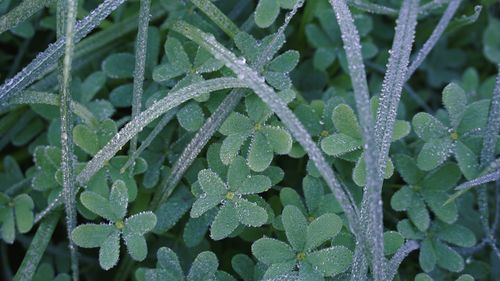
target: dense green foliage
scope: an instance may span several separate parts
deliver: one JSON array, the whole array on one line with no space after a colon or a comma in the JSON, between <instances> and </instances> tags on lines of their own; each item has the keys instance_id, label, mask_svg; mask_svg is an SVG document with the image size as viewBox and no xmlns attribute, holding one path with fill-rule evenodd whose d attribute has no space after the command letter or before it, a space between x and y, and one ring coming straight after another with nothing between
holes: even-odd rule
<instances>
[{"instance_id":1,"label":"dense green foliage","mask_svg":"<svg viewBox=\"0 0 500 281\"><path fill-rule=\"evenodd\" d=\"M499 227L500 221L500 105L500 2L493 0L470 1L452 0L186 0L94 1L3 0L0 6L0 280L122 280L153 281L361 280L498 280L500 273Z\"/></svg>"}]
</instances>

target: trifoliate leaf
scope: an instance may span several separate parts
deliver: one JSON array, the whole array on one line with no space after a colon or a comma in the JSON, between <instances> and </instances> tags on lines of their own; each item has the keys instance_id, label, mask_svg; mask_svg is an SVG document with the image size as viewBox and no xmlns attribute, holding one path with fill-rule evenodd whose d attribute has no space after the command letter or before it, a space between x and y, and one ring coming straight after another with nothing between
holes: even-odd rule
<instances>
[{"instance_id":1,"label":"trifoliate leaf","mask_svg":"<svg viewBox=\"0 0 500 281\"><path fill-rule=\"evenodd\" d=\"M329 213L331 214L325 214L319 217L313 221L307 226L305 250L308 251L313 249L319 246L326 241L334 238L340 231L342 227L343 223L339 216Z\"/></svg>"},{"instance_id":2,"label":"trifoliate leaf","mask_svg":"<svg viewBox=\"0 0 500 281\"><path fill-rule=\"evenodd\" d=\"M306 259L315 267L325 276L333 276L337 274L341 273L347 270L350 266L352 262L352 252L344 246L336 246L332 247L313 252L307 255Z\"/></svg>"},{"instance_id":3,"label":"trifoliate leaf","mask_svg":"<svg viewBox=\"0 0 500 281\"><path fill-rule=\"evenodd\" d=\"M466 95L464 91L460 86L455 83L449 83L443 90L442 97L444 106L447 111L450 118L451 124L455 129L460 122L466 108L467 100Z\"/></svg>"},{"instance_id":4,"label":"trifoliate leaf","mask_svg":"<svg viewBox=\"0 0 500 281\"><path fill-rule=\"evenodd\" d=\"M447 128L436 118L429 114L424 112L420 112L415 115L412 120L413 130L414 128L415 132L422 140L427 141L445 136L447 133Z\"/></svg>"},{"instance_id":5,"label":"trifoliate leaf","mask_svg":"<svg viewBox=\"0 0 500 281\"><path fill-rule=\"evenodd\" d=\"M240 223L249 226L257 227L263 225L267 221L268 217L267 213L265 209L257 205L256 203L250 202L244 199L236 199L234 203L235 205L236 214Z\"/></svg>"},{"instance_id":6,"label":"trifoliate leaf","mask_svg":"<svg viewBox=\"0 0 500 281\"><path fill-rule=\"evenodd\" d=\"M345 104L339 104L334 110L332 115L332 119L333 123L339 132L349 136L356 139L362 139L361 133L361 129L355 114L351 107Z\"/></svg>"},{"instance_id":7,"label":"trifoliate leaf","mask_svg":"<svg viewBox=\"0 0 500 281\"><path fill-rule=\"evenodd\" d=\"M437 167L443 163L449 156L451 152L453 145L451 139L445 137L445 138L436 139L432 139L425 143L417 158L417 164L419 168L425 171L429 171Z\"/></svg>"},{"instance_id":8,"label":"trifoliate leaf","mask_svg":"<svg viewBox=\"0 0 500 281\"><path fill-rule=\"evenodd\" d=\"M103 61L102 65L102 69L105 74L109 77L115 79L132 78L134 69L135 61L135 56L129 53L116 53L109 56Z\"/></svg>"},{"instance_id":9,"label":"trifoliate leaf","mask_svg":"<svg viewBox=\"0 0 500 281\"><path fill-rule=\"evenodd\" d=\"M236 228L240 224L234 207L232 203L225 203L220 209L211 225L210 231L210 235L213 240L220 240L230 235Z\"/></svg>"},{"instance_id":10,"label":"trifoliate leaf","mask_svg":"<svg viewBox=\"0 0 500 281\"><path fill-rule=\"evenodd\" d=\"M384 254L387 255L391 255L395 253L403 244L404 243L404 239L402 235L395 231L388 231L384 233Z\"/></svg>"},{"instance_id":11,"label":"trifoliate leaf","mask_svg":"<svg viewBox=\"0 0 500 281\"><path fill-rule=\"evenodd\" d=\"M255 12L255 23L256 23L258 27L263 28L269 27L276 19L279 13L280 9L280 8L279 4L277 0L259 0L259 4L258 2Z\"/></svg>"}]
</instances>

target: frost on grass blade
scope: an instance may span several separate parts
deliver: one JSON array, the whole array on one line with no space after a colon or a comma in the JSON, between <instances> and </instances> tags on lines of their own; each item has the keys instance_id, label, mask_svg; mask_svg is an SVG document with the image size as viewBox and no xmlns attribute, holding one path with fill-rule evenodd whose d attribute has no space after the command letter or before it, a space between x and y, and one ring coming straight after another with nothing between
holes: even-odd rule
<instances>
[{"instance_id":1,"label":"frost on grass blade","mask_svg":"<svg viewBox=\"0 0 500 281\"><path fill-rule=\"evenodd\" d=\"M65 38L62 37L52 44L44 51L38 54L36 58L12 78L7 80L4 84L0 86L0 106L2 106L7 98L18 93L23 90L36 80L43 71L46 68L53 64L63 53ZM74 42L75 44L81 40L106 18L109 14L119 7L125 0L106 0L82 20L78 21L75 27Z\"/></svg>"}]
</instances>

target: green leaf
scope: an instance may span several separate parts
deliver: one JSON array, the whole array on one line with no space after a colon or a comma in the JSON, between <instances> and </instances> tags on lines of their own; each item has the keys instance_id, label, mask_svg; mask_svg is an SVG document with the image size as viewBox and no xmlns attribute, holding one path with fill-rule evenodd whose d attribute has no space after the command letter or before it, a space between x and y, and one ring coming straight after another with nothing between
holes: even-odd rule
<instances>
[{"instance_id":1,"label":"green leaf","mask_svg":"<svg viewBox=\"0 0 500 281\"><path fill-rule=\"evenodd\" d=\"M177 113L177 118L181 126L188 131L193 132L198 130L204 124L205 118L203 111L199 104L195 102L190 102L183 106Z\"/></svg>"},{"instance_id":2,"label":"green leaf","mask_svg":"<svg viewBox=\"0 0 500 281\"><path fill-rule=\"evenodd\" d=\"M150 231L155 227L157 220L155 214L149 211L138 213L129 217L125 221L125 227L123 230L124 235L133 234L138 235L142 235Z\"/></svg>"},{"instance_id":3,"label":"green leaf","mask_svg":"<svg viewBox=\"0 0 500 281\"><path fill-rule=\"evenodd\" d=\"M107 199L103 197L99 194L91 191L83 191L80 196L80 200L83 205L92 212L110 221L115 222L121 218L116 215L111 205Z\"/></svg>"},{"instance_id":4,"label":"green leaf","mask_svg":"<svg viewBox=\"0 0 500 281\"><path fill-rule=\"evenodd\" d=\"M467 179L472 179L478 176L479 172L479 164L477 155L468 147L461 141L457 141L455 151L455 157L462 172Z\"/></svg>"},{"instance_id":5,"label":"green leaf","mask_svg":"<svg viewBox=\"0 0 500 281\"><path fill-rule=\"evenodd\" d=\"M116 53L107 57L102 63L102 69L105 74L109 77L115 79L132 78L134 69L135 61L135 56L129 53Z\"/></svg>"},{"instance_id":6,"label":"green leaf","mask_svg":"<svg viewBox=\"0 0 500 281\"><path fill-rule=\"evenodd\" d=\"M212 171L208 169L204 169L206 170L201 170L198 174L198 181L203 191L209 195L216 196L218 196L225 195L228 190L226 185L220 178L217 174Z\"/></svg>"},{"instance_id":7,"label":"green leaf","mask_svg":"<svg viewBox=\"0 0 500 281\"><path fill-rule=\"evenodd\" d=\"M473 232L467 228L461 225L457 224L445 225L443 224L439 229L437 236L440 239L449 243L456 245L460 247L471 247L476 244L476 240L475 236Z\"/></svg>"},{"instance_id":8,"label":"green leaf","mask_svg":"<svg viewBox=\"0 0 500 281\"><path fill-rule=\"evenodd\" d=\"M303 251L306 243L307 227L307 223L306 219L300 210L296 207L292 205L288 205L283 209L282 216L282 220L286 235L288 240L292 246L295 250L299 251ZM311 243L316 242L312 236L311 238Z\"/></svg>"},{"instance_id":9,"label":"green leaf","mask_svg":"<svg viewBox=\"0 0 500 281\"><path fill-rule=\"evenodd\" d=\"M416 196L409 186L405 186L395 192L391 198L391 202L390 203L392 208L397 211L405 211L411 206L412 202L414 196Z\"/></svg>"},{"instance_id":10,"label":"green leaf","mask_svg":"<svg viewBox=\"0 0 500 281\"><path fill-rule=\"evenodd\" d=\"M215 254L208 251L206 251L199 254L195 259L192 264L187 277L187 281L200 281L211 280L216 272L219 263Z\"/></svg>"},{"instance_id":11,"label":"green leaf","mask_svg":"<svg viewBox=\"0 0 500 281\"><path fill-rule=\"evenodd\" d=\"M164 247L158 248L157 255L158 267L162 268L170 273L172 277L177 278L174 280L182 280L183 276L184 275L178 258L174 251L173 252L170 248Z\"/></svg>"},{"instance_id":12,"label":"green leaf","mask_svg":"<svg viewBox=\"0 0 500 281\"><path fill-rule=\"evenodd\" d=\"M307 255L306 259L314 266L325 276L333 276L337 274L341 273L347 270L350 266L352 262L352 252L344 246L336 246L328 248L313 252Z\"/></svg>"},{"instance_id":13,"label":"green leaf","mask_svg":"<svg viewBox=\"0 0 500 281\"><path fill-rule=\"evenodd\" d=\"M244 199L236 199L234 203L235 205L236 214L238 218L239 222L247 226L257 227L262 225L268 220L268 216L266 210L255 203L248 201Z\"/></svg>"},{"instance_id":14,"label":"green leaf","mask_svg":"<svg viewBox=\"0 0 500 281\"><path fill-rule=\"evenodd\" d=\"M279 4L277 0L259 0L259 2L255 10L255 23L256 23L258 27L263 28L269 27L276 19L279 13L280 9Z\"/></svg>"},{"instance_id":15,"label":"green leaf","mask_svg":"<svg viewBox=\"0 0 500 281\"><path fill-rule=\"evenodd\" d=\"M287 244L281 241L271 238L261 238L252 244L252 247L251 247L253 255L261 262L268 265L272 264L281 263L295 258L295 255L291 247Z\"/></svg>"},{"instance_id":16,"label":"green leaf","mask_svg":"<svg viewBox=\"0 0 500 281\"><path fill-rule=\"evenodd\" d=\"M184 48L179 40L174 37L169 36L165 43L164 47L165 53L170 63L176 67L183 70L183 72L188 72L192 66L189 58Z\"/></svg>"},{"instance_id":17,"label":"green leaf","mask_svg":"<svg viewBox=\"0 0 500 281\"><path fill-rule=\"evenodd\" d=\"M424 189L424 191L447 191L452 187L456 186L461 177L461 173L457 165L453 163L445 163L437 169L428 174L423 180L420 184Z\"/></svg>"},{"instance_id":18,"label":"green leaf","mask_svg":"<svg viewBox=\"0 0 500 281\"><path fill-rule=\"evenodd\" d=\"M362 140L354 138L345 134L341 133L337 133L329 136L321 140L321 147L324 152L329 155L333 156L337 156L345 154L362 148Z\"/></svg>"},{"instance_id":19,"label":"green leaf","mask_svg":"<svg viewBox=\"0 0 500 281\"><path fill-rule=\"evenodd\" d=\"M306 239L305 250L308 251L313 249L319 246L328 240L333 239L340 231L342 227L343 223L339 216L329 213L330 214L325 214L312 221L307 228L306 235Z\"/></svg>"},{"instance_id":20,"label":"green leaf","mask_svg":"<svg viewBox=\"0 0 500 281\"><path fill-rule=\"evenodd\" d=\"M459 272L463 270L464 266L464 262L462 257L454 250L440 241L436 241L434 244L438 266L452 272Z\"/></svg>"},{"instance_id":21,"label":"green leaf","mask_svg":"<svg viewBox=\"0 0 500 281\"><path fill-rule=\"evenodd\" d=\"M100 247L99 254L99 264L104 270L108 270L116 265L119 259L120 245L120 232L116 229L110 233L108 237L104 240Z\"/></svg>"},{"instance_id":22,"label":"green leaf","mask_svg":"<svg viewBox=\"0 0 500 281\"><path fill-rule=\"evenodd\" d=\"M272 148L273 151L277 154L285 154L289 153L292 147L292 138L290 134L284 129L280 127L264 126L261 131L263 132Z\"/></svg>"},{"instance_id":23,"label":"green leaf","mask_svg":"<svg viewBox=\"0 0 500 281\"><path fill-rule=\"evenodd\" d=\"M476 131L480 130L485 128L487 122L490 103L490 100L481 100L472 103L468 105L465 111L462 119L457 129L459 136L469 132Z\"/></svg>"},{"instance_id":24,"label":"green leaf","mask_svg":"<svg viewBox=\"0 0 500 281\"><path fill-rule=\"evenodd\" d=\"M299 61L300 53L294 50L289 50L276 57L269 63L268 67L271 71L287 73L293 70L297 65Z\"/></svg>"},{"instance_id":25,"label":"green leaf","mask_svg":"<svg viewBox=\"0 0 500 281\"><path fill-rule=\"evenodd\" d=\"M175 78L184 74L185 72L183 69L171 64L167 63L168 64L164 64L156 66L153 71L153 80L157 82L161 82L169 80L173 78Z\"/></svg>"},{"instance_id":26,"label":"green leaf","mask_svg":"<svg viewBox=\"0 0 500 281\"><path fill-rule=\"evenodd\" d=\"M395 166L397 170L403 179L409 184L416 184L422 178L423 174L418 168L415 160L411 157L407 155L403 154L397 154L392 156Z\"/></svg>"},{"instance_id":27,"label":"green leaf","mask_svg":"<svg viewBox=\"0 0 500 281\"><path fill-rule=\"evenodd\" d=\"M442 95L443 103L447 111L451 121L451 124L455 129L459 124L466 108L467 100L466 95L464 91L458 84L454 83L449 83L444 89Z\"/></svg>"},{"instance_id":28,"label":"green leaf","mask_svg":"<svg viewBox=\"0 0 500 281\"><path fill-rule=\"evenodd\" d=\"M300 196L295 190L291 188L285 187L280 190L280 200L283 206L292 205L298 208L303 214L307 214L307 212L303 202Z\"/></svg>"},{"instance_id":29,"label":"green leaf","mask_svg":"<svg viewBox=\"0 0 500 281\"><path fill-rule=\"evenodd\" d=\"M232 134L241 133L245 133L250 132L253 128L249 118L246 116L242 114L237 112L232 112L228 117L221 126L219 130L222 134L227 136Z\"/></svg>"},{"instance_id":30,"label":"green leaf","mask_svg":"<svg viewBox=\"0 0 500 281\"><path fill-rule=\"evenodd\" d=\"M108 224L85 224L77 226L72 232L71 238L75 244L80 247L87 248L91 248L100 247L113 232L117 231L114 225Z\"/></svg>"},{"instance_id":31,"label":"green leaf","mask_svg":"<svg viewBox=\"0 0 500 281\"><path fill-rule=\"evenodd\" d=\"M458 279L455 280L458 281L473 281L475 280L474 277L468 274L463 274L465 275L461 275Z\"/></svg>"},{"instance_id":32,"label":"green leaf","mask_svg":"<svg viewBox=\"0 0 500 281\"><path fill-rule=\"evenodd\" d=\"M415 276L415 280L413 281L433 281L433 279L428 275L424 273L420 273Z\"/></svg>"},{"instance_id":33,"label":"green leaf","mask_svg":"<svg viewBox=\"0 0 500 281\"><path fill-rule=\"evenodd\" d=\"M434 249L432 241L429 239L425 239L421 244L420 246L419 261L421 267L425 272L429 272L432 271L435 267L437 261L437 257Z\"/></svg>"},{"instance_id":34,"label":"green leaf","mask_svg":"<svg viewBox=\"0 0 500 281\"><path fill-rule=\"evenodd\" d=\"M409 122L400 120L396 120L394 124L393 132L392 137L392 141L395 141L403 138L409 134L411 130L411 126Z\"/></svg>"},{"instance_id":35,"label":"green leaf","mask_svg":"<svg viewBox=\"0 0 500 281\"><path fill-rule=\"evenodd\" d=\"M254 135L251 142L247 158L248 165L253 171L257 172L261 172L265 170L270 164L274 156L273 151L271 145L268 140L262 132L257 131Z\"/></svg>"},{"instance_id":36,"label":"green leaf","mask_svg":"<svg viewBox=\"0 0 500 281\"><path fill-rule=\"evenodd\" d=\"M334 108L332 115L332 119L333 123L339 132L349 136L356 139L362 139L361 130L358 121L354 112L351 107L345 104L341 104Z\"/></svg>"},{"instance_id":37,"label":"green leaf","mask_svg":"<svg viewBox=\"0 0 500 281\"><path fill-rule=\"evenodd\" d=\"M127 189L124 182L120 180L118 180L113 183L109 197L109 202L111 209L117 218L122 219L125 217L127 210L128 202L128 198Z\"/></svg>"},{"instance_id":38,"label":"green leaf","mask_svg":"<svg viewBox=\"0 0 500 281\"><path fill-rule=\"evenodd\" d=\"M244 178L244 179L238 186L237 190L239 194L255 194L264 192L270 189L272 184L271 185L271 181L268 177L260 175L256 175L248 178Z\"/></svg>"},{"instance_id":39,"label":"green leaf","mask_svg":"<svg viewBox=\"0 0 500 281\"><path fill-rule=\"evenodd\" d=\"M384 255L391 255L397 252L398 249L403 245L404 241L404 239L402 235L395 231L386 231L388 232L384 232Z\"/></svg>"},{"instance_id":40,"label":"green leaf","mask_svg":"<svg viewBox=\"0 0 500 281\"><path fill-rule=\"evenodd\" d=\"M359 186L364 186L366 183L366 166L364 158L364 152L358 159L352 173L352 177L354 182ZM387 179L391 177L394 171L394 167L390 158L388 158L387 161L385 173L384 178Z\"/></svg>"},{"instance_id":41,"label":"green leaf","mask_svg":"<svg viewBox=\"0 0 500 281\"><path fill-rule=\"evenodd\" d=\"M172 228L185 213L190 209L193 202L193 195L185 187L179 186L173 193L171 197L165 202L159 206L155 213L157 219L157 223L155 227L155 231L160 233L165 232Z\"/></svg>"},{"instance_id":42,"label":"green leaf","mask_svg":"<svg viewBox=\"0 0 500 281\"><path fill-rule=\"evenodd\" d=\"M484 30L482 38L483 48L483 52L488 60L495 64L500 63L500 39L497 33L500 28L500 20L492 16L488 17L488 27Z\"/></svg>"},{"instance_id":43,"label":"green leaf","mask_svg":"<svg viewBox=\"0 0 500 281\"><path fill-rule=\"evenodd\" d=\"M439 139L433 139L425 143L418 155L417 160L417 164L419 168L425 171L429 171L437 167L443 163L449 156L453 147L452 140L448 138L441 138Z\"/></svg>"},{"instance_id":44,"label":"green leaf","mask_svg":"<svg viewBox=\"0 0 500 281\"><path fill-rule=\"evenodd\" d=\"M230 235L236 228L240 224L234 207L232 203L225 203L220 209L211 225L210 231L210 235L213 240L220 240Z\"/></svg>"},{"instance_id":45,"label":"green leaf","mask_svg":"<svg viewBox=\"0 0 500 281\"><path fill-rule=\"evenodd\" d=\"M311 176L307 175L302 182L304 197L308 209L311 212L315 211L316 209L320 207L321 201L325 198L324 191L324 185L321 179L315 178Z\"/></svg>"},{"instance_id":46,"label":"green leaf","mask_svg":"<svg viewBox=\"0 0 500 281\"><path fill-rule=\"evenodd\" d=\"M248 133L244 132L246 133L240 133L232 134L226 137L223 141L220 151L220 157L222 162L226 165L230 164L239 152L243 144L248 138Z\"/></svg>"},{"instance_id":47,"label":"green leaf","mask_svg":"<svg viewBox=\"0 0 500 281\"><path fill-rule=\"evenodd\" d=\"M445 136L447 133L447 128L436 118L429 114L424 112L420 112L415 115L412 120L412 124L415 132L422 140L427 141Z\"/></svg>"},{"instance_id":48,"label":"green leaf","mask_svg":"<svg viewBox=\"0 0 500 281\"><path fill-rule=\"evenodd\" d=\"M73 139L75 144L89 154L94 156L98 152L100 148L97 135L94 131L87 126L82 124L77 124L73 129Z\"/></svg>"},{"instance_id":49,"label":"green leaf","mask_svg":"<svg viewBox=\"0 0 500 281\"><path fill-rule=\"evenodd\" d=\"M408 215L411 220L420 231L424 231L428 229L430 222L430 217L428 212L425 206L424 202L420 197L414 196L411 204L409 208L408 209Z\"/></svg>"},{"instance_id":50,"label":"green leaf","mask_svg":"<svg viewBox=\"0 0 500 281\"><path fill-rule=\"evenodd\" d=\"M202 195L201 197L196 200L193 204L190 212L190 216L193 218L197 218L199 217L209 210L213 208L221 203L224 197L223 196L215 195Z\"/></svg>"},{"instance_id":51,"label":"green leaf","mask_svg":"<svg viewBox=\"0 0 500 281\"><path fill-rule=\"evenodd\" d=\"M30 196L26 194L20 194L14 198L14 206L16 224L18 229L20 233L25 233L31 230L33 223L34 217L33 213L34 203Z\"/></svg>"},{"instance_id":52,"label":"green leaf","mask_svg":"<svg viewBox=\"0 0 500 281\"><path fill-rule=\"evenodd\" d=\"M11 244L14 242L15 238L15 222L14 213L12 209L10 208L3 208L5 209L0 209L0 215L3 210L4 214L1 216L3 217L2 222L2 226L1 230L2 234L2 238L6 243Z\"/></svg>"},{"instance_id":53,"label":"green leaf","mask_svg":"<svg viewBox=\"0 0 500 281\"><path fill-rule=\"evenodd\" d=\"M447 223L452 223L456 221L458 217L458 213L457 208L455 203L446 203L449 198L446 193L438 192L424 192L424 198L429 207L439 219Z\"/></svg>"},{"instance_id":54,"label":"green leaf","mask_svg":"<svg viewBox=\"0 0 500 281\"><path fill-rule=\"evenodd\" d=\"M123 234L123 238L127 247L128 252L131 257L135 260L138 261L142 261L146 258L148 250L147 248L147 244L145 238L141 235L135 234L133 233Z\"/></svg>"}]
</instances>

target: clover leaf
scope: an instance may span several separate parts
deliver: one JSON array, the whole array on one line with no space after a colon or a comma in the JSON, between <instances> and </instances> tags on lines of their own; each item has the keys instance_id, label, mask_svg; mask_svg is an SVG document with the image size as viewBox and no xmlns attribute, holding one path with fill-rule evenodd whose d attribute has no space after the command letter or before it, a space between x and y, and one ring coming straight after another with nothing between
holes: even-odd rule
<instances>
[{"instance_id":1,"label":"clover leaf","mask_svg":"<svg viewBox=\"0 0 500 281\"><path fill-rule=\"evenodd\" d=\"M412 224L406 219L398 222L397 228L399 233L408 239L420 240L420 246L419 259L420 267L426 272L432 271L436 266L452 272L459 272L463 270L464 266L464 261L461 255L448 244L451 244L460 247L473 247L476 243L476 239L474 233L466 227L456 223L452 224L448 224L438 221L433 222L426 232L422 232L414 228Z\"/></svg>"},{"instance_id":2,"label":"clover leaf","mask_svg":"<svg viewBox=\"0 0 500 281\"><path fill-rule=\"evenodd\" d=\"M260 0L255 10L255 22L259 28L264 28L268 27L272 25L277 18L281 9L292 9L298 0Z\"/></svg>"},{"instance_id":3,"label":"clover leaf","mask_svg":"<svg viewBox=\"0 0 500 281\"><path fill-rule=\"evenodd\" d=\"M16 228L21 233L25 233L31 230L33 225L34 217L33 213L34 203L30 196L26 194L20 194L13 198L11 198L4 194L0 193L0 228L3 240L7 243L12 244L15 238Z\"/></svg>"},{"instance_id":4,"label":"clover leaf","mask_svg":"<svg viewBox=\"0 0 500 281\"><path fill-rule=\"evenodd\" d=\"M151 281L161 280L180 281L215 281L236 280L230 275L223 271L217 270L219 263L215 254L209 251L202 252L198 254L192 263L188 273L185 276L176 253L168 247L161 247L157 252L157 267L153 269L151 268L140 268L137 270L135 275L138 281L144 281L146 280Z\"/></svg>"},{"instance_id":5,"label":"clover leaf","mask_svg":"<svg viewBox=\"0 0 500 281\"><path fill-rule=\"evenodd\" d=\"M230 164L227 176L227 183L223 182L216 173L209 169L201 170L198 175L198 182L203 192L194 203L190 213L191 217L195 218L199 217L212 208L217 208L218 211L211 225L210 236L215 240L219 240L228 236L241 224L248 226L257 227L266 223L268 219L267 211L262 207L246 199L251 195L264 192L271 188L271 181L268 177L261 175L251 175L250 171L243 158L238 157Z\"/></svg>"},{"instance_id":6,"label":"clover leaf","mask_svg":"<svg viewBox=\"0 0 500 281\"><path fill-rule=\"evenodd\" d=\"M483 38L483 52L487 59L494 63L500 63L500 38L496 32L497 32L500 27L500 20L494 17L488 17L488 27L484 30L482 40Z\"/></svg>"},{"instance_id":7,"label":"clover leaf","mask_svg":"<svg viewBox=\"0 0 500 281\"><path fill-rule=\"evenodd\" d=\"M443 163L453 154L462 172L467 179L472 179L479 173L478 155L478 148L474 145L474 141L478 139L478 135L485 126L487 121L489 105L489 100L484 100L478 101L467 105L466 95L462 88L455 83L451 83L443 89L443 103L447 113L448 120L443 120L444 122L429 114L424 112L419 113L414 116L412 122L416 134L425 142L417 157L417 164L420 169L427 171L434 169Z\"/></svg>"},{"instance_id":8,"label":"clover leaf","mask_svg":"<svg viewBox=\"0 0 500 281\"><path fill-rule=\"evenodd\" d=\"M304 200L293 188L285 187L280 190L280 199L283 206L292 205L298 208L307 219L310 222L322 215L328 213L341 213L342 209L333 194L329 193L325 194L325 187L321 179L307 175L302 181L302 185Z\"/></svg>"},{"instance_id":9,"label":"clover leaf","mask_svg":"<svg viewBox=\"0 0 500 281\"><path fill-rule=\"evenodd\" d=\"M366 182L366 171L363 153L364 152L361 128L353 109L348 104L341 104L334 108L331 119L338 132L331 135L325 138L321 141L321 147L326 154L341 158L350 161L356 162L355 166L352 173L352 177L355 183L359 186L364 186ZM398 140L406 136L410 131L410 126L408 122L401 120L395 120L394 129L392 137L392 141ZM393 167L392 160L388 157L386 171L384 177L386 179L392 176L393 172ZM374 97L371 101L372 107L372 112L376 114L378 107L378 100Z\"/></svg>"},{"instance_id":10,"label":"clover leaf","mask_svg":"<svg viewBox=\"0 0 500 281\"><path fill-rule=\"evenodd\" d=\"M276 39L274 35L267 36L260 41L258 41L252 36L247 33L241 32L235 36L234 41L238 49L242 52L243 58L241 62L247 62L251 65L258 63L260 58L260 54L265 51L267 56L273 59L268 62L259 70L267 83L279 91L287 90L291 88L292 84L289 74L297 65L299 61L299 53L294 50L289 50L281 54L274 57L284 42L284 37L279 37ZM289 97L285 98L287 103L291 101ZM273 40L279 40L272 45L270 46Z\"/></svg>"},{"instance_id":11,"label":"clover leaf","mask_svg":"<svg viewBox=\"0 0 500 281\"><path fill-rule=\"evenodd\" d=\"M343 272L350 267L352 260L352 252L344 246L332 246L325 248L317 249L322 245L329 240L333 239L341 230L343 223L339 216L329 213L320 216L309 223L300 209L293 205L288 205L283 209L282 216L283 225L288 243L272 238L263 237L252 244L252 254L260 261L269 266L263 278L271 278L294 271L299 271L299 276L306 280L324 280L324 277L330 277Z\"/></svg>"},{"instance_id":12,"label":"clover leaf","mask_svg":"<svg viewBox=\"0 0 500 281\"><path fill-rule=\"evenodd\" d=\"M123 181L118 180L114 182L108 198L105 198L99 194L91 191L85 191L80 195L80 199L83 205L91 211L108 221L108 223L95 224L93 223L83 224L76 227L70 235L75 244L84 248L100 248L99 253L99 264L103 269L108 270L116 265L119 259L120 245L120 236L124 241L130 255L134 260L141 261L145 259L147 254L147 246L146 241L143 235L153 229L156 224L156 217L151 211L138 213L126 218L128 201L129 201L127 189Z\"/></svg>"},{"instance_id":13,"label":"clover leaf","mask_svg":"<svg viewBox=\"0 0 500 281\"><path fill-rule=\"evenodd\" d=\"M391 198L391 207L397 211L406 211L409 218L420 231L425 231L429 226L431 218L428 209L432 211L437 218L447 223L452 223L456 221L458 217L457 207L455 202L444 204L448 199L448 190L455 186L462 176L457 165L453 163L446 163L434 170L427 173L419 169L415 163L414 159L406 155L399 154L394 156L396 168L407 184L397 191Z\"/></svg>"},{"instance_id":14,"label":"clover leaf","mask_svg":"<svg viewBox=\"0 0 500 281\"><path fill-rule=\"evenodd\" d=\"M420 273L415 276L415 281L433 281L434 279L428 275L424 273ZM456 279L454 280L457 281L474 281L475 279L471 275L467 274L464 274L462 275Z\"/></svg>"},{"instance_id":15,"label":"clover leaf","mask_svg":"<svg viewBox=\"0 0 500 281\"><path fill-rule=\"evenodd\" d=\"M250 95L245 98L246 109L248 116L235 112L228 117L219 130L226 137L223 141L220 153L220 158L225 165L230 164L237 155L246 141L250 138L250 144L246 158L248 166L254 171L261 172L268 168L275 154L286 154L291 150L292 144L292 140L291 136L287 130L278 125L270 124L266 122L271 115L270 111L256 95Z\"/></svg>"}]
</instances>

